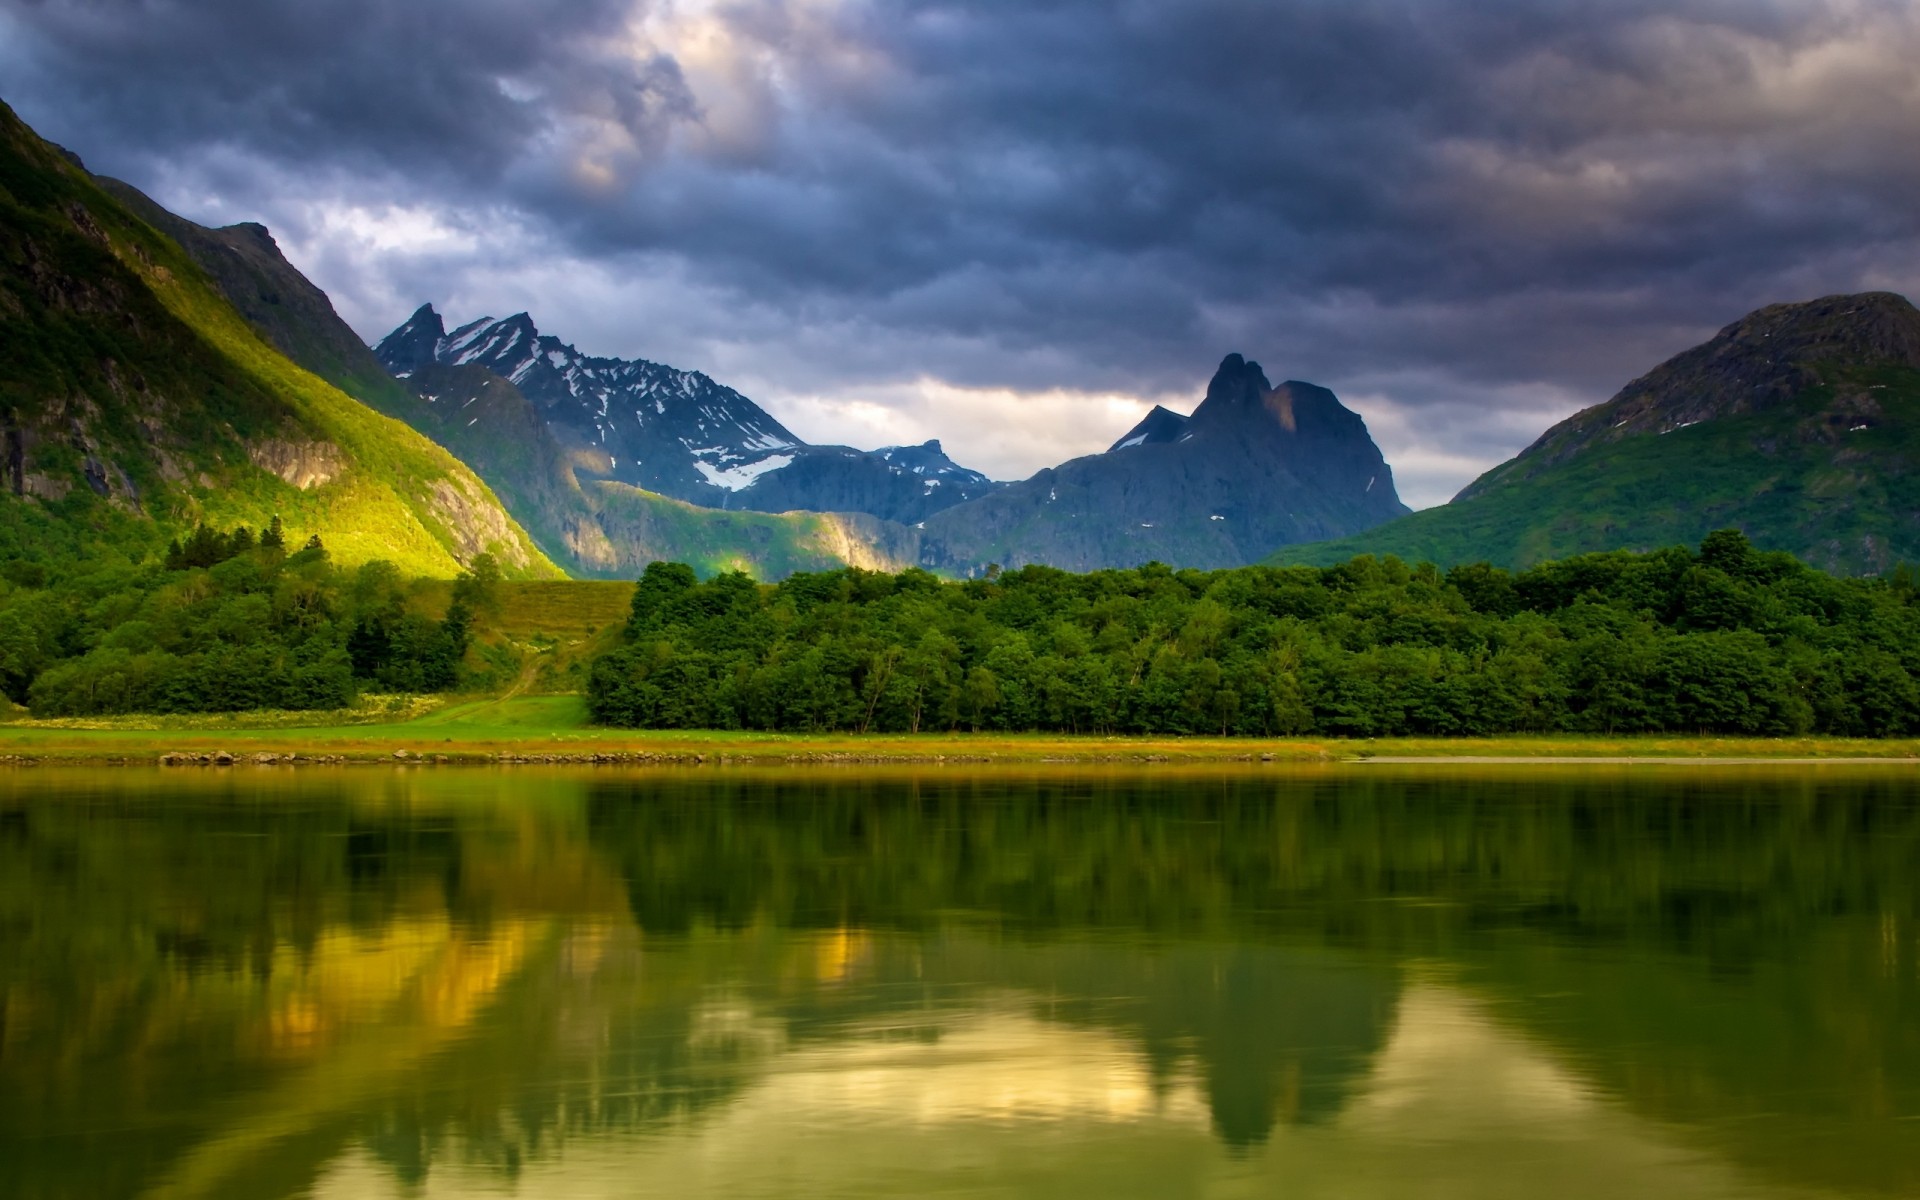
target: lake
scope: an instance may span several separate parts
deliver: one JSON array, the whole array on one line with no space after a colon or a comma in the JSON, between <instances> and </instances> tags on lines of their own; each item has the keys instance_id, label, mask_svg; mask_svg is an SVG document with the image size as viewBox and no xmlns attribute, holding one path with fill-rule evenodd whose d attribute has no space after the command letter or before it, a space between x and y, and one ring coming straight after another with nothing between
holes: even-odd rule
<instances>
[{"instance_id":1,"label":"lake","mask_svg":"<svg viewBox=\"0 0 1920 1200\"><path fill-rule=\"evenodd\" d=\"M0 1194L9 1197L685 1197L1838 1197L1920 1194L1920 773L1888 767L1361 767L1293 769L656 771L503 769L14 770L0 775Z\"/></svg>"}]
</instances>

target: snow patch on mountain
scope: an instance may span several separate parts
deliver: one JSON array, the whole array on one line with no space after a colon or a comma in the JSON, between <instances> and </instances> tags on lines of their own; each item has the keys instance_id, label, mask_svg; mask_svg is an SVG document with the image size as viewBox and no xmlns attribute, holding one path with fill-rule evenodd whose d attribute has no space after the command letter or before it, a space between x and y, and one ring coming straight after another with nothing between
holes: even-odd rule
<instances>
[{"instance_id":1,"label":"snow patch on mountain","mask_svg":"<svg viewBox=\"0 0 1920 1200\"><path fill-rule=\"evenodd\" d=\"M790 465L793 460L793 455L775 455L753 463L748 463L735 467L717 468L705 461L695 460L694 467L710 484L732 491L739 491L750 486L763 475Z\"/></svg>"}]
</instances>

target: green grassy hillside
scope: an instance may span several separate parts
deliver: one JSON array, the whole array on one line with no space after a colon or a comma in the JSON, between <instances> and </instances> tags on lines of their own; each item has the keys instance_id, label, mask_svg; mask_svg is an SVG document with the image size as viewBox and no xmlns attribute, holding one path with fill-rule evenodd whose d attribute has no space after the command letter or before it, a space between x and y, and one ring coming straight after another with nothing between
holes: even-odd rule
<instances>
[{"instance_id":1,"label":"green grassy hillside","mask_svg":"<svg viewBox=\"0 0 1920 1200\"><path fill-rule=\"evenodd\" d=\"M1631 385L1617 398L1558 425L1521 456L1491 471L1449 504L1411 515L1352 538L1281 548L1268 563L1330 565L1363 553L1450 565L1484 560L1510 569L1588 552L1696 543L1714 529L1737 527L1762 549L1784 551L1838 574L1876 574L1920 556L1920 366L1898 360L1920 356L1920 317L1902 298L1879 294L1765 309ZM1813 352L1833 357L1815 361L1772 355L1769 345L1814 334L1825 340ZM1871 320L1852 340L1836 333L1836 319Z\"/></svg>"},{"instance_id":2,"label":"green grassy hillside","mask_svg":"<svg viewBox=\"0 0 1920 1200\"><path fill-rule=\"evenodd\" d=\"M264 525L277 513L295 540L319 533L336 557L347 562L386 559L413 573L449 575L474 554L492 550L511 575L552 576L559 572L501 507L486 486L449 453L296 365L262 340L186 253L0 106L0 331L8 351L0 360L0 420L6 442L0 493L0 548L14 558L56 557L115 545L140 554L195 523Z\"/></svg>"},{"instance_id":3,"label":"green grassy hillside","mask_svg":"<svg viewBox=\"0 0 1920 1200\"><path fill-rule=\"evenodd\" d=\"M776 514L708 509L617 483L601 481L587 486L598 513L598 523L620 555L624 570L636 571L650 560L687 562L703 575L739 570L763 579L780 579L795 572L828 570L846 566L898 572L916 564L919 542L914 530L864 514L796 512Z\"/></svg>"}]
</instances>

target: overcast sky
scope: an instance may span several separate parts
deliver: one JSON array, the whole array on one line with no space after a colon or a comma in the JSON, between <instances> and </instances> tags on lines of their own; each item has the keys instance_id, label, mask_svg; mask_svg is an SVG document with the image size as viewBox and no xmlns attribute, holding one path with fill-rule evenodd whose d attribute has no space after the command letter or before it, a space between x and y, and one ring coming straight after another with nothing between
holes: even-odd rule
<instances>
[{"instance_id":1,"label":"overcast sky","mask_svg":"<svg viewBox=\"0 0 1920 1200\"><path fill-rule=\"evenodd\" d=\"M1848 290L1913 288L1920 258L1920 7L1907 0L1154 0L946 3L866 0L0 0L0 95L45 135L204 224L260 219L369 341L430 299L453 321L520 311L582 349L698 368L754 397L806 439L867 445L940 437L959 460L1004 478L1105 446L1153 401L1189 410L1225 352L1257 358L1271 376L1324 383L1365 416L1412 505L1433 505L1567 415L1758 305Z\"/></svg>"}]
</instances>

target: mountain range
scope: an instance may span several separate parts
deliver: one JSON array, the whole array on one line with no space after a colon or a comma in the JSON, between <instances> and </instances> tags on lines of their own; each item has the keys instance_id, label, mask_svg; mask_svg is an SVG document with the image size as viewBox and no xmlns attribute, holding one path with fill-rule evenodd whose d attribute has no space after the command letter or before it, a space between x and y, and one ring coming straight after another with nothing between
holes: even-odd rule
<instances>
[{"instance_id":1,"label":"mountain range","mask_svg":"<svg viewBox=\"0 0 1920 1200\"><path fill-rule=\"evenodd\" d=\"M403 382L429 367L476 366L513 384L534 406L578 471L711 508L780 512L796 510L861 512L907 524L995 489L996 483L947 459L937 441L916 447L888 447L874 452L804 443L750 399L702 374L642 360L590 357L554 337L540 334L528 314L473 320L448 333L440 316L429 303L377 344L378 361ZM431 404L464 404L471 398L446 374L436 374ZM424 396L422 384L409 389Z\"/></svg>"},{"instance_id":2,"label":"mountain range","mask_svg":"<svg viewBox=\"0 0 1920 1200\"><path fill-rule=\"evenodd\" d=\"M936 442L871 450L807 444L746 396L702 374L639 359L598 358L538 329L528 314L468 321L450 332L430 304L369 348L256 223L210 230L176 216L126 184L95 177L0 106L0 320L10 351L0 363L1 538L14 556L66 545L127 544L130 554L196 522L262 524L279 514L296 538L318 533L346 561L378 557L440 575L488 550L514 574L629 576L658 558L772 576L845 564L893 570L914 564L961 577L1028 562L1082 570L1157 560L1184 567L1333 562L1357 553L1514 566L1586 551L1691 542L1726 525L1836 572L1877 572L1919 556L1920 311L1888 292L1761 308L1560 424L1440 508L1409 514L1363 421L1326 389L1295 379L1273 386L1257 363L1228 354L1190 417L1157 407L1106 449L1004 484L955 463Z\"/></svg>"},{"instance_id":3,"label":"mountain range","mask_svg":"<svg viewBox=\"0 0 1920 1200\"><path fill-rule=\"evenodd\" d=\"M704 570L743 569L770 577L849 564L897 570L918 560L914 536L865 514L724 512L711 510L575 469L575 455L560 441L552 424L512 383L481 364L430 365L397 380L336 312L327 296L287 261L267 229L251 222L213 230L178 217L124 182L96 177L93 182L189 256L215 291L286 359L432 440L483 477L546 556L575 576L615 577L636 575L648 561L664 558L694 563Z\"/></svg>"}]
</instances>

